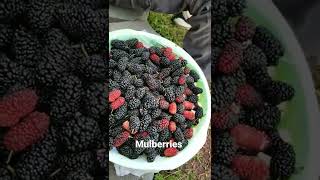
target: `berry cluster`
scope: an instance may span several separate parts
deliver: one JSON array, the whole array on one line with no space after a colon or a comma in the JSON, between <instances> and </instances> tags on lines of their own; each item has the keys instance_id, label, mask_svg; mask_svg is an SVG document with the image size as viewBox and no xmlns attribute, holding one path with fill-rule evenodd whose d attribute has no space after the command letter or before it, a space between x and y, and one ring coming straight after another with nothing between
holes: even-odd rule
<instances>
[{"instance_id":1,"label":"berry cluster","mask_svg":"<svg viewBox=\"0 0 320 180\"><path fill-rule=\"evenodd\" d=\"M246 0L215 0L213 4L212 47L212 57L213 64L212 71L213 75L212 94L212 123L214 132L213 151L213 157L212 178L221 180L228 179L257 179L261 180L268 179L280 179L289 177L295 172L295 152L292 146L283 140L277 131L277 127L281 120L281 113L277 105L293 98L295 91L290 85L284 82L273 80L268 73L268 68L278 65L280 59L284 54L284 49L278 39L265 27L256 24L251 18L241 15L245 9L246 5ZM270 163L260 158L261 152L270 157Z\"/></svg>"},{"instance_id":2,"label":"berry cluster","mask_svg":"<svg viewBox=\"0 0 320 180\"><path fill-rule=\"evenodd\" d=\"M109 117L109 146L111 150L115 146L119 153L131 159L137 159L140 155L145 154L148 162L153 162L158 155L169 157L174 156L186 147L189 139L193 136L193 127L198 124L199 120L203 115L203 110L198 102L199 96L204 90L196 86L196 82L200 79L199 75L193 70L188 67L185 59L177 57L173 52L171 48L165 47L157 47L153 46L148 48L141 42L136 39L125 40L127 41L117 40L111 41L111 46L109 68L109 109L111 114ZM136 147L135 142L140 141L147 142L151 141L158 142L181 142L182 148L164 148L160 147L154 148L146 148Z\"/></svg>"},{"instance_id":3,"label":"berry cluster","mask_svg":"<svg viewBox=\"0 0 320 180\"><path fill-rule=\"evenodd\" d=\"M0 179L27 179L31 180L50 179L106 179L107 173L106 166L108 157L106 150L108 133L106 123L108 100L108 87L107 82L108 72L107 49L108 17L107 0L65 0L61 1L47 0L2 0L0 4Z\"/></svg>"}]
</instances>

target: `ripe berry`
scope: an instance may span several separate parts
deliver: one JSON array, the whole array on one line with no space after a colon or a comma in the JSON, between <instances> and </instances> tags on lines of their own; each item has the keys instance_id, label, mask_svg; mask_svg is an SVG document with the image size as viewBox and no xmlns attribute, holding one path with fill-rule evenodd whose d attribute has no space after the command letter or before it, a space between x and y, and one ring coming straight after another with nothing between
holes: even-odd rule
<instances>
[{"instance_id":1,"label":"ripe berry","mask_svg":"<svg viewBox=\"0 0 320 180\"><path fill-rule=\"evenodd\" d=\"M255 107L260 105L263 103L262 98L258 92L252 86L248 84L246 84L241 86L237 89L236 96L236 100L242 105L246 107Z\"/></svg>"},{"instance_id":2,"label":"ripe berry","mask_svg":"<svg viewBox=\"0 0 320 180\"><path fill-rule=\"evenodd\" d=\"M137 42L135 46L135 48L138 48L136 49L140 48L144 48L144 46L142 42Z\"/></svg>"},{"instance_id":3,"label":"ripe berry","mask_svg":"<svg viewBox=\"0 0 320 180\"><path fill-rule=\"evenodd\" d=\"M191 110L195 108L193 107L195 107L193 103L188 101L184 101L183 104L183 105L186 110Z\"/></svg>"},{"instance_id":4,"label":"ripe berry","mask_svg":"<svg viewBox=\"0 0 320 180\"><path fill-rule=\"evenodd\" d=\"M181 95L177 97L176 97L175 101L178 103L183 103L185 101L186 97L183 93L182 95Z\"/></svg>"},{"instance_id":5,"label":"ripe berry","mask_svg":"<svg viewBox=\"0 0 320 180\"><path fill-rule=\"evenodd\" d=\"M168 127L171 132L175 132L176 130L176 123L174 121L170 121L169 124L169 126Z\"/></svg>"},{"instance_id":6,"label":"ripe berry","mask_svg":"<svg viewBox=\"0 0 320 180\"><path fill-rule=\"evenodd\" d=\"M265 180L269 178L269 168L267 164L262 160L256 157L246 156L240 155L238 155L234 157L232 161L232 167L233 171L237 174L242 178L247 179L254 179Z\"/></svg>"},{"instance_id":7,"label":"ripe berry","mask_svg":"<svg viewBox=\"0 0 320 180\"><path fill-rule=\"evenodd\" d=\"M189 96L193 94L193 93L189 88L185 88L184 94L187 96Z\"/></svg>"},{"instance_id":8,"label":"ripe berry","mask_svg":"<svg viewBox=\"0 0 320 180\"><path fill-rule=\"evenodd\" d=\"M113 91L109 92L109 97L108 95L109 99L109 102L113 102L118 98L121 96L121 91L118 89L114 89Z\"/></svg>"},{"instance_id":9,"label":"ripe berry","mask_svg":"<svg viewBox=\"0 0 320 180\"><path fill-rule=\"evenodd\" d=\"M156 54L151 54L150 56L150 60L157 64L161 63L160 62L160 57Z\"/></svg>"},{"instance_id":10,"label":"ripe berry","mask_svg":"<svg viewBox=\"0 0 320 180\"><path fill-rule=\"evenodd\" d=\"M186 119L191 121L195 120L195 112L193 111L184 111L183 115Z\"/></svg>"},{"instance_id":11,"label":"ripe berry","mask_svg":"<svg viewBox=\"0 0 320 180\"><path fill-rule=\"evenodd\" d=\"M220 57L219 56L219 61L217 65L219 71L227 74L235 72L240 66L240 64L242 60L242 51L241 44L235 41L230 41L229 44L227 44Z\"/></svg>"},{"instance_id":12,"label":"ripe berry","mask_svg":"<svg viewBox=\"0 0 320 180\"><path fill-rule=\"evenodd\" d=\"M174 61L176 58L174 54L170 53L171 54L166 54L168 55L164 54L170 61Z\"/></svg>"},{"instance_id":13,"label":"ripe berry","mask_svg":"<svg viewBox=\"0 0 320 180\"><path fill-rule=\"evenodd\" d=\"M161 99L159 102L159 106L161 109L165 109L164 110L169 108L169 104L165 99Z\"/></svg>"},{"instance_id":14,"label":"ripe berry","mask_svg":"<svg viewBox=\"0 0 320 180\"><path fill-rule=\"evenodd\" d=\"M189 128L185 130L184 133L185 138L190 139L193 135L193 128Z\"/></svg>"},{"instance_id":15,"label":"ripe berry","mask_svg":"<svg viewBox=\"0 0 320 180\"><path fill-rule=\"evenodd\" d=\"M158 130L159 131L161 131L167 128L168 128L169 124L169 120L164 118L164 119L158 121L154 121L153 124Z\"/></svg>"},{"instance_id":16,"label":"ripe berry","mask_svg":"<svg viewBox=\"0 0 320 180\"><path fill-rule=\"evenodd\" d=\"M128 139L130 135L130 133L126 131L123 131L123 132L115 137L113 144L114 147L119 147L128 140Z\"/></svg>"},{"instance_id":17,"label":"ripe berry","mask_svg":"<svg viewBox=\"0 0 320 180\"><path fill-rule=\"evenodd\" d=\"M161 49L164 54L165 52L168 53L172 53L173 51L171 47L165 47L167 48L163 48Z\"/></svg>"},{"instance_id":18,"label":"ripe berry","mask_svg":"<svg viewBox=\"0 0 320 180\"><path fill-rule=\"evenodd\" d=\"M255 33L256 26L254 22L248 17L244 16L240 17L236 25L236 28L235 37L238 41L243 42L253 38L253 37Z\"/></svg>"},{"instance_id":19,"label":"ripe berry","mask_svg":"<svg viewBox=\"0 0 320 180\"><path fill-rule=\"evenodd\" d=\"M123 97L119 97L119 98L115 100L115 101L111 103L111 109L113 110L117 109L125 103L125 98Z\"/></svg>"},{"instance_id":20,"label":"ripe berry","mask_svg":"<svg viewBox=\"0 0 320 180\"><path fill-rule=\"evenodd\" d=\"M186 67L184 69L184 74L186 75L190 73L190 68Z\"/></svg>"},{"instance_id":21,"label":"ripe berry","mask_svg":"<svg viewBox=\"0 0 320 180\"><path fill-rule=\"evenodd\" d=\"M186 80L185 76L183 75L181 75L178 80L178 84L181 85L185 84Z\"/></svg>"},{"instance_id":22,"label":"ripe berry","mask_svg":"<svg viewBox=\"0 0 320 180\"><path fill-rule=\"evenodd\" d=\"M243 149L257 151L262 151L268 147L270 143L269 141L270 141L268 137L265 133L254 128L246 125L238 124L240 125L238 125L231 129L230 133L231 135L235 140L238 145Z\"/></svg>"},{"instance_id":23,"label":"ripe berry","mask_svg":"<svg viewBox=\"0 0 320 180\"><path fill-rule=\"evenodd\" d=\"M6 148L15 152L21 151L25 149L27 147L39 141L46 133L49 126L49 115L48 117L45 113L35 112L34 112L29 115L20 123L19 123L11 128L9 130L4 137L3 143Z\"/></svg>"},{"instance_id":24,"label":"ripe berry","mask_svg":"<svg viewBox=\"0 0 320 180\"><path fill-rule=\"evenodd\" d=\"M172 102L169 106L169 110L170 114L174 114L172 115L176 114L177 110L177 106L175 102Z\"/></svg>"},{"instance_id":25,"label":"ripe berry","mask_svg":"<svg viewBox=\"0 0 320 180\"><path fill-rule=\"evenodd\" d=\"M25 116L34 110L38 100L38 97L35 91L30 89L25 89L3 97L0 101L0 126L3 127L9 127L14 125L19 122L20 118Z\"/></svg>"},{"instance_id":26,"label":"ripe berry","mask_svg":"<svg viewBox=\"0 0 320 180\"><path fill-rule=\"evenodd\" d=\"M128 120L124 122L123 121L122 128L128 131L130 131L129 121Z\"/></svg>"},{"instance_id":27,"label":"ripe berry","mask_svg":"<svg viewBox=\"0 0 320 180\"><path fill-rule=\"evenodd\" d=\"M176 155L178 151L176 148L168 148L164 150L164 155L167 157L171 157Z\"/></svg>"}]
</instances>

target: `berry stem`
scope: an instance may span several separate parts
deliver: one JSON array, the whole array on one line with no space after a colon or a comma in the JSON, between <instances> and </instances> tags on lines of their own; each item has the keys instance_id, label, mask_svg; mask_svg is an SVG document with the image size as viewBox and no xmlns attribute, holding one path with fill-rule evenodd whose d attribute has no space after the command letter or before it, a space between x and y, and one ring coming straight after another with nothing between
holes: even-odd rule
<instances>
[{"instance_id":1,"label":"berry stem","mask_svg":"<svg viewBox=\"0 0 320 180\"><path fill-rule=\"evenodd\" d=\"M11 160L13 153L13 151L11 150L6 161L6 164L9 164Z\"/></svg>"},{"instance_id":2,"label":"berry stem","mask_svg":"<svg viewBox=\"0 0 320 180\"><path fill-rule=\"evenodd\" d=\"M83 44L80 45L82 51L87 59L88 57L89 59L89 56Z\"/></svg>"},{"instance_id":3,"label":"berry stem","mask_svg":"<svg viewBox=\"0 0 320 180\"><path fill-rule=\"evenodd\" d=\"M53 177L54 176L62 170L61 168L58 169L54 171L54 172L49 175L49 177Z\"/></svg>"}]
</instances>

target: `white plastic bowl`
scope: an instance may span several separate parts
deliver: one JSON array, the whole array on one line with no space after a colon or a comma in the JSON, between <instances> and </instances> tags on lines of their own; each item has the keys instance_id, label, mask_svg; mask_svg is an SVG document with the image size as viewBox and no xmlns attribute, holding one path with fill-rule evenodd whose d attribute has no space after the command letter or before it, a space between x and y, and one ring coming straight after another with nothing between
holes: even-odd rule
<instances>
[{"instance_id":1,"label":"white plastic bowl","mask_svg":"<svg viewBox=\"0 0 320 180\"><path fill-rule=\"evenodd\" d=\"M285 125L281 128L288 128L293 138L294 147L297 151L297 159L298 157L297 166L299 167L303 166L303 170L292 176L289 180L299 180L303 179L308 180L314 180L319 179L320 175L319 171L320 159L319 155L320 149L320 145L318 139L319 135L320 121L319 108L315 94L314 83L313 85L312 77L303 52L293 32L284 18L274 4L269 0L247 0L249 9L247 15L254 19L259 23L266 26L280 39L286 50L285 57L280 60L285 65L281 67L294 67L289 71L294 71L296 74L286 75L278 75L279 79L285 81L287 80L295 83L297 92L296 97L300 100L294 100L287 105L291 107L285 111L286 115L290 119L283 119ZM284 70L280 68L276 70L278 74L285 74ZM292 111L292 109L297 109L299 113ZM305 114L298 114L303 111ZM303 101L303 105L299 103ZM295 117L296 114L299 117Z\"/></svg>"},{"instance_id":2,"label":"white plastic bowl","mask_svg":"<svg viewBox=\"0 0 320 180\"><path fill-rule=\"evenodd\" d=\"M136 31L128 29L114 31L109 33L109 45L112 39L129 40L127 39L136 38L143 43L148 46L154 45L158 46L171 47L175 54L182 57L187 60L189 67L197 71L200 76L200 80L196 85L202 87L204 92L199 96L200 105L204 108L204 116L200 120L198 125L194 129L193 137L190 139L188 144L185 149L179 152L176 156L172 157L163 157L157 156L153 163L147 162L145 155L141 156L137 159L132 160L118 153L118 152L114 147L109 153L109 160L114 163L124 167L139 170L153 171L168 170L172 170L184 164L188 161L195 155L196 155L205 143L210 122L211 116L211 99L209 86L204 74L201 69L191 56L176 44L162 37L156 35L141 31Z\"/></svg>"}]
</instances>

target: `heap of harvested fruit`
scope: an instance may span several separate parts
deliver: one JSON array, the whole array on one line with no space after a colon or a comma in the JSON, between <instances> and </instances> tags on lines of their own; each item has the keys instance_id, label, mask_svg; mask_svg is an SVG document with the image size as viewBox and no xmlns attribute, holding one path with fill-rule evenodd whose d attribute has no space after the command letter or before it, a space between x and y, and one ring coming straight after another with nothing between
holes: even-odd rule
<instances>
[{"instance_id":1,"label":"heap of harvested fruit","mask_svg":"<svg viewBox=\"0 0 320 180\"><path fill-rule=\"evenodd\" d=\"M111 47L109 65L109 109L111 114L109 117L109 148L116 147L119 153L131 159L137 159L140 155L145 154L148 162L153 162L158 155L170 157L175 155L186 147L189 139L193 136L193 127L198 124L199 120L203 115L203 109L198 102L199 95L204 91L195 85L200 78L196 71L190 69L187 65L187 61L184 59L175 55L170 47L157 47L153 46L149 48L141 42L136 39L131 39L126 41L118 40L111 41ZM136 141L151 142L172 142L181 143L181 148L169 147L165 148L161 147L136 147Z\"/></svg>"},{"instance_id":2,"label":"heap of harvested fruit","mask_svg":"<svg viewBox=\"0 0 320 180\"><path fill-rule=\"evenodd\" d=\"M294 88L287 83L273 80L268 73L268 68L278 65L280 59L284 54L284 49L280 42L267 28L257 24L250 18L242 15L246 5L246 0L214 0L213 5L212 46L213 75L212 94L212 122L214 134L213 149L213 157L212 178L218 180L229 180L244 179L253 180L280 179L289 177L295 172L295 152L293 148L289 143L282 139L278 132L277 127L281 120L281 112L277 106L281 103L291 100L294 96L295 92ZM270 156L266 159L264 156Z\"/></svg>"},{"instance_id":3,"label":"heap of harvested fruit","mask_svg":"<svg viewBox=\"0 0 320 180\"><path fill-rule=\"evenodd\" d=\"M47 0L2 0L0 4L0 179L12 180L17 179L29 180L52 179L106 179L107 173L107 158L108 130L106 125L108 100L107 81L108 74L107 47L108 20L107 1L103 0L65 0L61 1Z\"/></svg>"}]
</instances>

